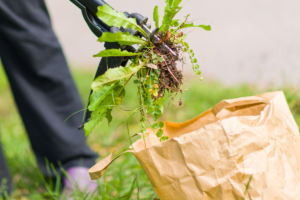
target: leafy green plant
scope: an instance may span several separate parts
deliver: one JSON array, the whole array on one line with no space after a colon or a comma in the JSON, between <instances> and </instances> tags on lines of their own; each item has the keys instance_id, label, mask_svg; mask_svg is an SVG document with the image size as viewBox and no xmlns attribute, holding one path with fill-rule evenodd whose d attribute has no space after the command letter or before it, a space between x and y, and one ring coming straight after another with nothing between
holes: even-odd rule
<instances>
[{"instance_id":1,"label":"leafy green plant","mask_svg":"<svg viewBox=\"0 0 300 200\"><path fill-rule=\"evenodd\" d=\"M148 128L152 128L160 139L160 141L164 141L169 138L163 134L164 123L158 120L163 112L163 105L166 93L175 93L182 92L181 88L183 80L183 76L181 71L177 69L176 62L180 61L179 54L186 51L189 54L195 74L200 76L199 66L193 52L185 41L186 35L179 30L196 26L205 30L211 30L210 26L202 25L195 25L191 22L188 22L188 15L181 21L173 18L182 8L180 4L182 0L167 0L161 27L159 24L160 16L158 10L158 6L154 7L153 17L156 27L161 31L157 34L161 39L160 41L154 40L149 35L142 27L137 24L136 19L132 18L128 18L121 12L117 12L107 5L99 6L97 15L102 21L110 26L114 26L122 30L130 29L138 31L143 37L132 36L129 32L105 33L97 40L100 42L118 42L122 48L125 45L140 45L138 52L131 52L121 49L110 49L99 52L95 57L130 57L132 62L128 67L119 67L107 70L106 73L96 78L92 85L93 94L91 95L88 109L92 112L90 121L84 124L84 128L86 135L90 134L94 128L106 118L109 124L112 120L111 113L113 109L117 109L123 113L121 105L125 95L125 89L130 79L134 79L138 91L137 95L139 104L137 108L129 112L129 116L139 114L139 124L144 137ZM169 46L178 56L175 56L161 46L164 43ZM149 115L154 123L151 124Z\"/></svg>"},{"instance_id":2,"label":"leafy green plant","mask_svg":"<svg viewBox=\"0 0 300 200\"><path fill-rule=\"evenodd\" d=\"M155 6L153 14L153 17L156 27L159 28L159 20L160 16L159 15L158 6Z\"/></svg>"}]
</instances>

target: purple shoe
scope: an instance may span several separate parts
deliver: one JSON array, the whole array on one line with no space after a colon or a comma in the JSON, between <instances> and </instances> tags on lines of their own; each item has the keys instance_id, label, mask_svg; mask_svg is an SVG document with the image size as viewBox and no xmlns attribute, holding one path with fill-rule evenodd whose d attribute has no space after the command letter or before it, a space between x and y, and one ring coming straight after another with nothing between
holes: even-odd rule
<instances>
[{"instance_id":1,"label":"purple shoe","mask_svg":"<svg viewBox=\"0 0 300 200\"><path fill-rule=\"evenodd\" d=\"M75 191L82 192L87 194L88 193L91 195L95 192L98 186L97 182L96 181L92 181L89 175L88 170L90 169L83 167L72 167L67 170L68 177L65 177L64 180L65 187L64 188L63 193L66 198L72 200L72 194L76 195Z\"/></svg>"}]
</instances>

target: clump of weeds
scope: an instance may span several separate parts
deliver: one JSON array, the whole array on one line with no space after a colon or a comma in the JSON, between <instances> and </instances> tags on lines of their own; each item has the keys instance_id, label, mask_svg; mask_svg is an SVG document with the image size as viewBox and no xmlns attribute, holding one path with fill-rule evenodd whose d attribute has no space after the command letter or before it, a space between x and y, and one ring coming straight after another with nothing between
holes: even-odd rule
<instances>
[{"instance_id":1,"label":"clump of weeds","mask_svg":"<svg viewBox=\"0 0 300 200\"><path fill-rule=\"evenodd\" d=\"M112 120L112 110L115 109L128 114L127 120L131 120L133 116L138 115L141 132L145 137L148 128L152 128L161 142L170 139L163 132L164 123L158 120L163 112L163 105L167 92L173 96L182 93L183 75L177 64L184 61L185 57L189 57L191 61L191 65L195 75L202 79L198 64L193 51L185 41L187 35L182 31L188 28L201 28L205 30L211 30L210 25L195 25L189 21L189 15L180 20L174 18L182 8L180 4L182 0L167 0L161 27L157 5L154 9L153 18L155 22L156 29L151 33L147 27L138 25L135 18L127 18L123 12L117 12L107 5L99 6L97 15L105 24L118 28L121 32L113 33L105 33L100 37L98 41L103 42L117 42L121 45L119 49L108 49L101 52L94 57L122 57L131 59L131 64L126 67L120 67L108 69L104 74L96 78L92 85L92 94L89 101L88 110L92 112L91 117L88 122L84 124L84 128L86 135L90 134L96 125L100 123L106 118L109 124ZM139 106L134 109L129 111L122 108L121 104L126 94L125 90L127 83L133 78L138 90L137 95ZM127 48L134 46L139 48ZM130 34L134 32L139 34ZM126 31L130 29L134 31Z\"/></svg>"}]
</instances>

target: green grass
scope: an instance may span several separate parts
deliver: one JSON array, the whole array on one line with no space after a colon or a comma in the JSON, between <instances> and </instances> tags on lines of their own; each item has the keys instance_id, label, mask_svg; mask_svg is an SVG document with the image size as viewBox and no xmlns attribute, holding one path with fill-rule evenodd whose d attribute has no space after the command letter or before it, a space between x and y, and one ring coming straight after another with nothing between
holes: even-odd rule
<instances>
[{"instance_id":1,"label":"green grass","mask_svg":"<svg viewBox=\"0 0 300 200\"><path fill-rule=\"evenodd\" d=\"M57 199L57 193L48 191L44 183L41 178L39 170L20 117L14 104L7 80L5 76L2 68L0 68L0 126L2 142L12 175L15 188L11 198L14 199ZM298 124L300 124L300 95L299 88L295 88L287 86L283 88L270 88L263 90L256 87L244 84L232 87L224 87L221 83L206 81L201 82L188 79L189 90L184 92L181 96L175 97L173 101L166 102L165 113L162 117L163 120L169 120L179 122L193 118L208 109L223 99L227 99L258 94L275 90L284 90L288 102ZM106 172L104 179L104 183L99 186L100 189L96 199L158 199L145 174L133 155L128 154L117 160ZM102 156L106 156L123 141L127 139L127 132L126 123L121 124L127 115L113 112L114 120L109 127L105 121L88 137L88 142L93 150L97 152ZM94 73L90 71L78 70L74 70L73 74L79 90L85 104L89 93L91 81L93 80ZM131 82L132 89L127 90L127 94L123 105L127 108L134 108L138 101L134 86ZM138 122L134 119L130 125L131 135L139 130ZM80 199L84 199L84 195L79 192L75 195ZM128 142L118 151L121 152L129 146ZM184 106L178 106L178 102L181 97Z\"/></svg>"}]
</instances>

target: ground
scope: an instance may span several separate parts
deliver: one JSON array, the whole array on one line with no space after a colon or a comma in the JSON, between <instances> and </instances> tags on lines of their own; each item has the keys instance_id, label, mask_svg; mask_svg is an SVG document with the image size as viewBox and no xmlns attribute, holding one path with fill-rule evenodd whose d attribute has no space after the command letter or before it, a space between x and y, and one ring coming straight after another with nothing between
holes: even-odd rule
<instances>
[{"instance_id":1,"label":"ground","mask_svg":"<svg viewBox=\"0 0 300 200\"><path fill-rule=\"evenodd\" d=\"M9 86L2 67L0 67L0 135L4 149L11 171L15 188L12 199L36 199L58 199L58 192L49 189L48 185L43 182L27 137L25 130L13 101ZM190 119L200 114L204 111L210 108L221 100L226 99L252 95L277 90L283 90L285 94L291 109L299 126L300 124L300 93L299 88L290 87L259 89L255 86L251 85L239 85L232 87L226 87L219 83L206 80L202 82L188 78L186 81L185 88L190 88L173 102L166 104L163 120L168 120L180 122ZM118 160L106 171L104 183L100 187L100 191L96 199L158 199L145 174L133 155L127 154ZM113 113L115 118L113 123L109 127L105 121L89 136L88 141L93 150L102 156L106 156L119 144L126 139L128 135L126 123L122 123L126 116L118 113ZM72 72L85 105L89 92L90 85L95 72L76 69ZM128 108L132 107L138 103L136 97L136 90L131 89L127 91L124 106ZM137 124L133 121L130 125L130 134L134 134L139 129ZM119 152L126 149L130 143L125 143ZM184 105L179 106L178 102L181 97ZM84 199L84 196L78 192L78 199ZM133 84L131 88L135 88Z\"/></svg>"}]
</instances>

